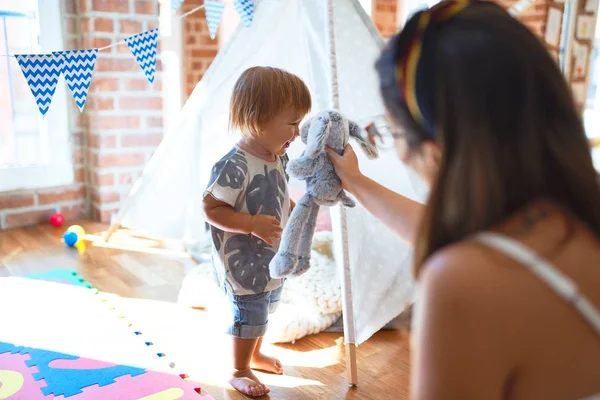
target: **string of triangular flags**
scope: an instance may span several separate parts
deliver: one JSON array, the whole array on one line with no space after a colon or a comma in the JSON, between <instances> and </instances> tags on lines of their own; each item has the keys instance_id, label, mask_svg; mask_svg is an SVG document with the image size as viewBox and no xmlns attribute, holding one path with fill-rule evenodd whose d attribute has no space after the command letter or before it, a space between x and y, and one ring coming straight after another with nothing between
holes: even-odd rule
<instances>
[{"instance_id":1,"label":"string of triangular flags","mask_svg":"<svg viewBox=\"0 0 600 400\"><path fill-rule=\"evenodd\" d=\"M34 97L39 110L44 118L48 111L61 73L81 113L84 109L95 66L98 52L106 48L93 48L82 50L57 51L50 54L18 54L14 55L32 93ZM130 36L124 39L131 52L150 83L154 83L157 57L158 28ZM204 7L210 38L215 39L225 5L223 0L205 0L204 5L196 8L181 16L180 20ZM234 0L234 6L245 27L250 27L254 14L254 0ZM177 10L185 0L171 0L173 9Z\"/></svg>"},{"instance_id":2,"label":"string of triangular flags","mask_svg":"<svg viewBox=\"0 0 600 400\"><path fill-rule=\"evenodd\" d=\"M226 5L223 0L205 0L204 3L205 13L210 35L213 40L215 39L222 15ZM234 0L233 2L236 10L241 20L245 27L250 27L254 14L254 0ZM171 5L174 10L178 10L181 6L184 0L171 0Z\"/></svg>"},{"instance_id":3,"label":"string of triangular flags","mask_svg":"<svg viewBox=\"0 0 600 400\"><path fill-rule=\"evenodd\" d=\"M60 75L63 74L68 87L80 111L84 109L99 49L93 47L92 49L59 51L48 54L14 54L20 68L34 97L40 112L44 118L51 103ZM158 34L158 28L130 36L124 40L149 82L153 83L156 69Z\"/></svg>"}]
</instances>

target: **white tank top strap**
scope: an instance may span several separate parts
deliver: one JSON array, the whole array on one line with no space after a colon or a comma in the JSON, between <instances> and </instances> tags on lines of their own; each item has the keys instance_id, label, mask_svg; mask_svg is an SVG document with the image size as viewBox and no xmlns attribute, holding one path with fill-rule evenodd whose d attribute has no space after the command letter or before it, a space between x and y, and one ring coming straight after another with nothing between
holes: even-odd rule
<instances>
[{"instance_id":1,"label":"white tank top strap","mask_svg":"<svg viewBox=\"0 0 600 400\"><path fill-rule=\"evenodd\" d=\"M595 307L579 290L575 282L547 261L539 256L533 251L519 242L512 239L506 236L489 232L485 232L479 234L474 237L477 241L497 250L513 259L529 269L534 274L547 284L559 295L572 305L600 336L600 312Z\"/></svg>"}]
</instances>

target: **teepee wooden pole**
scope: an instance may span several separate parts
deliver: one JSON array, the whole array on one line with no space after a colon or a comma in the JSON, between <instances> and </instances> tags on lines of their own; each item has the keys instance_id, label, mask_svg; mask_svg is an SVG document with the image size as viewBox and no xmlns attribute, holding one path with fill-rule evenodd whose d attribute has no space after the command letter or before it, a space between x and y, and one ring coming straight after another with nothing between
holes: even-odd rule
<instances>
[{"instance_id":1,"label":"teepee wooden pole","mask_svg":"<svg viewBox=\"0 0 600 400\"><path fill-rule=\"evenodd\" d=\"M337 255L342 259L337 262L340 272L343 314L344 340L346 351L346 360L347 376L349 385L354 386L358 385L354 315L352 297L351 275L349 259L348 242L347 219L346 211L344 207L338 204L336 210L339 216L339 242L340 250ZM331 98L331 104L333 109L339 111L339 96L337 63L335 45L335 33L334 0L327 0L327 7L328 49L330 58Z\"/></svg>"}]
</instances>

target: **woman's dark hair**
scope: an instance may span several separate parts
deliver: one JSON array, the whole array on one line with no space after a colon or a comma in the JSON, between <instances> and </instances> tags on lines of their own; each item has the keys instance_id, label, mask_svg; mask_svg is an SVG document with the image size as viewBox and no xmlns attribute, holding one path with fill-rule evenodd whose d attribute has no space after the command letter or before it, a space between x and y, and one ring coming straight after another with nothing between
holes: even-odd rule
<instances>
[{"instance_id":1,"label":"woman's dark hair","mask_svg":"<svg viewBox=\"0 0 600 400\"><path fill-rule=\"evenodd\" d=\"M417 275L427 258L440 249L480 231L490 229L532 201L542 198L552 200L564 207L600 237L600 189L580 115L575 106L571 92L556 62L535 35L498 5L487 1L473 3L437 28L435 39L423 44L423 55L427 52L424 46L432 46L433 79L427 85L435 113L435 130L428 129L411 116L398 84L396 68L412 37L420 14L414 15L399 34L392 38L377 63L381 92L388 111L405 132L409 148L416 149L420 143L433 140L441 146L442 154L439 171L432 185L422 224L415 240L415 263Z\"/></svg>"}]
</instances>

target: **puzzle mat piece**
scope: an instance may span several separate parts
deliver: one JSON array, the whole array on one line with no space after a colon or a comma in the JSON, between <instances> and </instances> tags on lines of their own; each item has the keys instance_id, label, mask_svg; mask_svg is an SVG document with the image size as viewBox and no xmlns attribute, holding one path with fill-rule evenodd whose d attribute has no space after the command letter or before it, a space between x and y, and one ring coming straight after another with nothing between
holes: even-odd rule
<instances>
[{"instance_id":1,"label":"puzzle mat piece","mask_svg":"<svg viewBox=\"0 0 600 400\"><path fill-rule=\"evenodd\" d=\"M181 379L178 375L142 370L135 374L128 374L124 366L108 366L112 368L94 369L107 364L96 361L39 349L31 349L23 348L23 354L15 354L5 353L0 355L0 385L0 398L5 398L17 393L19 399L35 400L40 399L125 399L154 400L195 399L214 400L213 396L198 394L199 385L195 382ZM68 359L66 367L77 369L45 372L47 379L36 382L35 376L44 372L35 372L37 368L26 366L36 364L40 371L44 371L43 365L52 365L57 358L64 360ZM15 350L20 348L4 343L0 343L4 349L11 348ZM108 377L109 382L101 379Z\"/></svg>"},{"instance_id":2,"label":"puzzle mat piece","mask_svg":"<svg viewBox=\"0 0 600 400\"><path fill-rule=\"evenodd\" d=\"M0 316L0 341L36 348L48 349L67 354L76 354L82 357L109 362L116 364L167 372L171 371L168 365L147 347L142 340L134 334L124 321L108 310L105 304L100 302L94 292L86 288L24 278L10 277L0 279L0 304L11 305L3 307Z\"/></svg>"},{"instance_id":3,"label":"puzzle mat piece","mask_svg":"<svg viewBox=\"0 0 600 400\"><path fill-rule=\"evenodd\" d=\"M0 399L21 399L32 400L45 399L41 389L45 384L44 380L36 381L33 376L37 369L27 367L26 362L29 358L27 355L19 354L4 353L0 355Z\"/></svg>"},{"instance_id":4,"label":"puzzle mat piece","mask_svg":"<svg viewBox=\"0 0 600 400\"><path fill-rule=\"evenodd\" d=\"M37 381L43 379L46 383L46 387L41 388L44 395L63 395L67 397L82 393L81 389L92 385L105 386L115 383L115 379L125 375L136 376L146 373L144 369L120 365L114 365L102 368L94 368L94 360L90 360L76 356L39 349L31 348L24 348L20 354L28 354L31 358L25 363L30 367L36 366L39 372L32 374ZM78 366L76 369L53 368L50 364L55 360L69 360Z\"/></svg>"},{"instance_id":5,"label":"puzzle mat piece","mask_svg":"<svg viewBox=\"0 0 600 400\"><path fill-rule=\"evenodd\" d=\"M56 269L47 272L41 273L35 273L27 275L26 274L26 278L34 279L57 282L58 283L64 283L88 288L92 289L92 285L88 282L75 271L68 269Z\"/></svg>"},{"instance_id":6,"label":"puzzle mat piece","mask_svg":"<svg viewBox=\"0 0 600 400\"><path fill-rule=\"evenodd\" d=\"M198 394L196 390L200 385L196 382L185 380L177 375L152 371L146 373L135 377L127 376L120 377L116 379L116 383L105 387L93 386L87 387L82 389L83 393L75 398L100 400L111 399L166 400L173 400L177 399L190 400L215 400L212 396L205 394Z\"/></svg>"}]
</instances>

